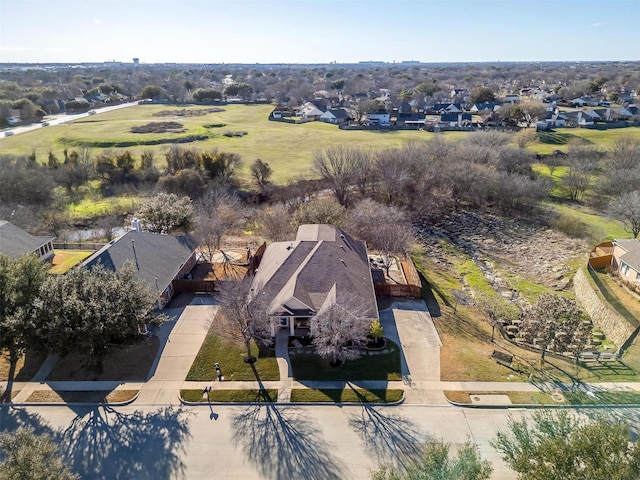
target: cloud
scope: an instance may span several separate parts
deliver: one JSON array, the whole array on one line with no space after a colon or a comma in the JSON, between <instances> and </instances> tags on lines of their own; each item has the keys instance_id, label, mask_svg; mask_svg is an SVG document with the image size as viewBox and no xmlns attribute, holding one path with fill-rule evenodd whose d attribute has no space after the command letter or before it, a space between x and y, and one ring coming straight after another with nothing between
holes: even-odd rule
<instances>
[{"instance_id":1,"label":"cloud","mask_svg":"<svg viewBox=\"0 0 640 480\"><path fill-rule=\"evenodd\" d=\"M92 18L92 22L97 25L101 24L101 19L95 18L93 20Z\"/></svg>"},{"instance_id":2,"label":"cloud","mask_svg":"<svg viewBox=\"0 0 640 480\"><path fill-rule=\"evenodd\" d=\"M594 23L588 26L587 28L597 28L603 25L602 24L602 23L597 22L595 23Z\"/></svg>"}]
</instances>

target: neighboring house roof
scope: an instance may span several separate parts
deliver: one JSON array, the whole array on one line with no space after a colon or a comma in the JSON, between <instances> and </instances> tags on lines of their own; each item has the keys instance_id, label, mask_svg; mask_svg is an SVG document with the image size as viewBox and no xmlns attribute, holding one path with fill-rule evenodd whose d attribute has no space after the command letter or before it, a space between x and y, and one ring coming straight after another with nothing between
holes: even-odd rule
<instances>
[{"instance_id":1,"label":"neighboring house roof","mask_svg":"<svg viewBox=\"0 0 640 480\"><path fill-rule=\"evenodd\" d=\"M25 255L36 252L39 248L54 240L56 236L34 236L25 231L8 221L4 220L0 220L0 253L12 258L19 258Z\"/></svg>"},{"instance_id":2,"label":"neighboring house roof","mask_svg":"<svg viewBox=\"0 0 640 480\"><path fill-rule=\"evenodd\" d=\"M298 230L296 240L291 242L274 242L267 247L252 284L259 289L254 295L264 294L269 300L269 314L279 316L313 316L323 307L335 302L347 309L355 309L367 318L377 318L378 314L375 295L365 243L355 239L337 227L330 225L301 225ZM352 305L355 300L359 305Z\"/></svg>"},{"instance_id":3,"label":"neighboring house roof","mask_svg":"<svg viewBox=\"0 0 640 480\"><path fill-rule=\"evenodd\" d=\"M336 119L348 119L349 117L348 113L343 109L341 108L339 109L329 109L320 117L323 118L330 118L332 117Z\"/></svg>"},{"instance_id":4,"label":"neighboring house roof","mask_svg":"<svg viewBox=\"0 0 640 480\"><path fill-rule=\"evenodd\" d=\"M640 240L634 239L623 239L621 240L615 240L614 243L619 246L627 252L620 256L616 259L623 262L636 271L640 273Z\"/></svg>"},{"instance_id":5,"label":"neighboring house roof","mask_svg":"<svg viewBox=\"0 0 640 480\"><path fill-rule=\"evenodd\" d=\"M127 261L132 261L137 268L139 278L153 289L162 292L169 285L194 252L198 244L194 238L188 235L172 236L132 230L108 244L85 261L83 265L90 269L99 264L105 268L115 272L119 271Z\"/></svg>"}]
</instances>

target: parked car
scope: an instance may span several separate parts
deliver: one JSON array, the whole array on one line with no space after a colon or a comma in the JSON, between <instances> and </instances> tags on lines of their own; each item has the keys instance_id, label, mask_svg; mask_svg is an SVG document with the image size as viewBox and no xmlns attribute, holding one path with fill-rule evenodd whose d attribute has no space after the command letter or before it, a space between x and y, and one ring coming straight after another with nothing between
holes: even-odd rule
<instances>
[{"instance_id":1,"label":"parked car","mask_svg":"<svg viewBox=\"0 0 640 480\"><path fill-rule=\"evenodd\" d=\"M95 115L97 112L94 110L92 110L88 112L88 115Z\"/></svg>"},{"instance_id":2,"label":"parked car","mask_svg":"<svg viewBox=\"0 0 640 480\"><path fill-rule=\"evenodd\" d=\"M43 121L42 123L41 121L41 126L44 127L48 126L51 124L47 121Z\"/></svg>"},{"instance_id":3,"label":"parked car","mask_svg":"<svg viewBox=\"0 0 640 480\"><path fill-rule=\"evenodd\" d=\"M6 136L10 136L14 135L14 132L12 131L6 131L4 135Z\"/></svg>"}]
</instances>

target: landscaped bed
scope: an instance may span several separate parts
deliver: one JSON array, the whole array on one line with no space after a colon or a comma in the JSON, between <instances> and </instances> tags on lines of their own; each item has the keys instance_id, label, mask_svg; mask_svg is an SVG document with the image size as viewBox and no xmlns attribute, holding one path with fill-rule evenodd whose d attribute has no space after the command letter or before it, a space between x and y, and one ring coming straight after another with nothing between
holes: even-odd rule
<instances>
[{"instance_id":1,"label":"landscaped bed","mask_svg":"<svg viewBox=\"0 0 640 480\"><path fill-rule=\"evenodd\" d=\"M289 352L293 377L298 380L385 380L392 381L401 379L400 349L393 341L386 339L387 345L384 351L369 352L365 350L363 355L357 359L346 361L337 367L331 367L328 360L314 353L297 353L291 348Z\"/></svg>"},{"instance_id":2,"label":"landscaped bed","mask_svg":"<svg viewBox=\"0 0 640 480\"><path fill-rule=\"evenodd\" d=\"M62 391L40 390L32 393L27 399L27 403L125 403L131 401L136 397L138 390L123 390L105 391L101 390L93 391Z\"/></svg>"},{"instance_id":3,"label":"landscaped bed","mask_svg":"<svg viewBox=\"0 0 640 480\"><path fill-rule=\"evenodd\" d=\"M244 403L265 402L265 395L256 389L226 390L211 390L208 395L204 394L202 390L198 389L186 389L180 391L180 396L183 401L195 403L207 403L211 402L218 403ZM266 389L268 401L277 402L278 391L275 389Z\"/></svg>"},{"instance_id":4,"label":"landscaped bed","mask_svg":"<svg viewBox=\"0 0 640 480\"><path fill-rule=\"evenodd\" d=\"M443 391L449 401L462 404L472 404L471 396L480 395L503 395L508 396L512 404L527 405L640 405L640 392L632 391L606 391L587 394L586 392L566 392L548 393L544 392L482 391Z\"/></svg>"},{"instance_id":5,"label":"landscaped bed","mask_svg":"<svg viewBox=\"0 0 640 480\"><path fill-rule=\"evenodd\" d=\"M400 389L361 389L346 388L342 389L293 389L291 392L291 402L316 402L339 403L395 403L401 401L404 395L404 391Z\"/></svg>"}]
</instances>

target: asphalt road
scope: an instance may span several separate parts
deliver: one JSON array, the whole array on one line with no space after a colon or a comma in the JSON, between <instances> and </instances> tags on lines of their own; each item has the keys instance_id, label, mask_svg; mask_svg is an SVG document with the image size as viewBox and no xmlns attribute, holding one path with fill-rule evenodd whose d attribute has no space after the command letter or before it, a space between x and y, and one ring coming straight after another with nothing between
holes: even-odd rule
<instances>
[{"instance_id":1,"label":"asphalt road","mask_svg":"<svg viewBox=\"0 0 640 480\"><path fill-rule=\"evenodd\" d=\"M51 127L52 126L70 122L89 116L88 112L84 113L74 114L63 114L51 115L44 117ZM0 141L5 138L7 138L4 134L8 131L13 132L13 135L17 135L41 128L47 128L49 127L44 127L39 123L29 125L9 128L0 131ZM138 101L93 109L90 111L95 111L96 115L118 109L138 105Z\"/></svg>"},{"instance_id":2,"label":"asphalt road","mask_svg":"<svg viewBox=\"0 0 640 480\"><path fill-rule=\"evenodd\" d=\"M156 405L142 406L111 409L93 406L51 407L0 407L0 427L11 429L30 423L39 431L52 432L66 453L68 462L83 474L83 478L100 479L126 478L145 479L211 478L216 479L305 479L314 480L337 479L369 479L371 469L384 462L402 463L419 449L421 443L430 438L438 438L457 445L471 439L482 455L496 467L492 479L514 479L514 474L507 469L489 443L498 429L504 427L509 414L518 417L529 414L522 409L466 409L449 406L417 406L373 407L351 406L223 406L165 407ZM616 413L638 424L640 409L625 409Z\"/></svg>"}]
</instances>

